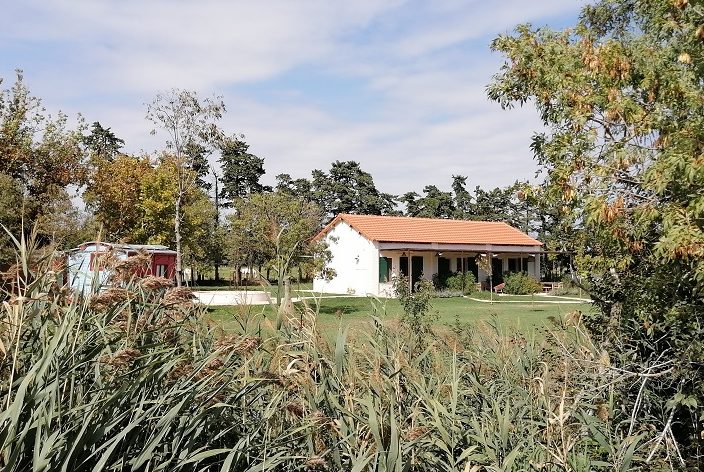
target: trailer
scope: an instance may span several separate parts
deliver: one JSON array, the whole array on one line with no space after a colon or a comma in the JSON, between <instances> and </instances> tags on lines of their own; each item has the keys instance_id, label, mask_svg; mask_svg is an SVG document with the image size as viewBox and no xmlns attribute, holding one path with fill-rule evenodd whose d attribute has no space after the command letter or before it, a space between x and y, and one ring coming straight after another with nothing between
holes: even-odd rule
<instances>
[{"instance_id":1,"label":"trailer","mask_svg":"<svg viewBox=\"0 0 704 472\"><path fill-rule=\"evenodd\" d=\"M109 260L121 261L141 253L149 255L149 262L146 267L136 270L134 275L142 277L147 276L158 276L173 280L175 276L176 252L165 246L158 245L125 244L91 241L82 244L68 252L66 273L70 287L75 291L82 293L89 293L109 285L113 269L105 262Z\"/></svg>"}]
</instances>

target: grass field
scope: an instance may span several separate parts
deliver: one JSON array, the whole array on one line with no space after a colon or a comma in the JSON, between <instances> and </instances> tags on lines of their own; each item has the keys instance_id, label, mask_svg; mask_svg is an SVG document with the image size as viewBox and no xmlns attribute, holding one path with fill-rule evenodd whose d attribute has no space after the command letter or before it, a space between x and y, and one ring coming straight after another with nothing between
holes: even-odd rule
<instances>
[{"instance_id":1,"label":"grass field","mask_svg":"<svg viewBox=\"0 0 704 472\"><path fill-rule=\"evenodd\" d=\"M432 312L437 314L437 327L450 326L456 322L467 323L496 322L501 328L516 329L525 332L538 329L550 324L550 317L560 317L577 310L585 312L591 309L590 304L549 304L536 296L534 300L529 297L501 297L500 300L524 303L501 303L501 301L491 304L458 297L450 298L436 298L432 300ZM392 322L401 316L403 310L397 299L382 299L359 297L320 298L317 305L315 300L307 300L307 304L317 315L318 324L323 332L334 333L341 326L351 325L352 330L364 329L372 314L387 322ZM215 323L227 331L241 331L241 321L247 319L255 323L261 321L265 326L276 319L275 309L270 306L215 307L208 309L208 316ZM488 298L488 294L481 294L478 298ZM300 309L304 303L297 303L296 307Z\"/></svg>"}]
</instances>

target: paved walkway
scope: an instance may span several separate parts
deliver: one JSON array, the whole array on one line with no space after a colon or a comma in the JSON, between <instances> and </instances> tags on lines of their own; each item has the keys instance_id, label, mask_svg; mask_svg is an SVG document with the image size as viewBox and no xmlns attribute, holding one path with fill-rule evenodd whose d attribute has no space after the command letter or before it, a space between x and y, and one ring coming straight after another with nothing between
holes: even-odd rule
<instances>
[{"instance_id":1,"label":"paved walkway","mask_svg":"<svg viewBox=\"0 0 704 472\"><path fill-rule=\"evenodd\" d=\"M502 295L498 293L495 299L491 300L475 298L470 296L465 296L465 298L475 301L485 303L519 303L523 304L535 302L543 304L577 304L592 303L591 299L572 297L553 296L545 294L535 294L535 298L527 298L531 295L525 295L525 300L501 300ZM509 295L515 297L519 295Z\"/></svg>"},{"instance_id":2,"label":"paved walkway","mask_svg":"<svg viewBox=\"0 0 704 472\"><path fill-rule=\"evenodd\" d=\"M219 290L196 290L192 293L201 304L209 306L227 306L250 305L263 305L276 304L276 297L265 291ZM296 303L305 300L316 300L332 298L366 297L366 295L326 294L320 294L311 290L302 290L298 293L304 292L311 293L311 296L292 297L291 302Z\"/></svg>"}]
</instances>

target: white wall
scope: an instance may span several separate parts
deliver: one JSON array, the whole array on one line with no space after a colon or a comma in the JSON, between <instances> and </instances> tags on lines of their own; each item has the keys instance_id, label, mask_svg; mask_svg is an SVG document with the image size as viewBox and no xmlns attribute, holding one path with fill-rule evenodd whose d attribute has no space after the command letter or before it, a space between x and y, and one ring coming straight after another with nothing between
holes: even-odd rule
<instances>
[{"instance_id":1,"label":"white wall","mask_svg":"<svg viewBox=\"0 0 704 472\"><path fill-rule=\"evenodd\" d=\"M96 252L105 252L111 250L110 246L92 244L87 246L84 250L79 250L72 253L68 256L68 283L74 291L80 292L86 294L99 290L106 285L109 274L109 270L96 270L90 268L90 263L91 255ZM122 251L115 251L114 256L122 260L126 259L127 255Z\"/></svg>"},{"instance_id":2,"label":"white wall","mask_svg":"<svg viewBox=\"0 0 704 472\"><path fill-rule=\"evenodd\" d=\"M333 257L328 267L335 270L336 275L330 282L319 278L314 279L313 287L314 291L325 293L348 293L360 295L377 294L379 287L379 251L375 244L365 238L345 222L341 220L325 237Z\"/></svg>"}]
</instances>

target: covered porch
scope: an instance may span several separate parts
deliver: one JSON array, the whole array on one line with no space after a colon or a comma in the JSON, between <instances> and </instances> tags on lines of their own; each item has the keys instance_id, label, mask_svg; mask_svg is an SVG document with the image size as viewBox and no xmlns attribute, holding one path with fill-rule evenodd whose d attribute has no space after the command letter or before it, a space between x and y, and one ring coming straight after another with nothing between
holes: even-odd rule
<instances>
[{"instance_id":1,"label":"covered porch","mask_svg":"<svg viewBox=\"0 0 704 472\"><path fill-rule=\"evenodd\" d=\"M491 285L495 286L503 282L504 273L525 272L540 281L540 247L524 246L465 245L467 247L450 247L439 244L425 245L419 244L403 246L395 243L379 243L379 294L393 296L393 277L403 276L408 277L411 285L422 279L431 280L436 273L441 277L456 273L472 273L477 284L477 290L489 290ZM492 278L490 286L488 271L482 270L477 261L478 256L490 258L492 267Z\"/></svg>"}]
</instances>

